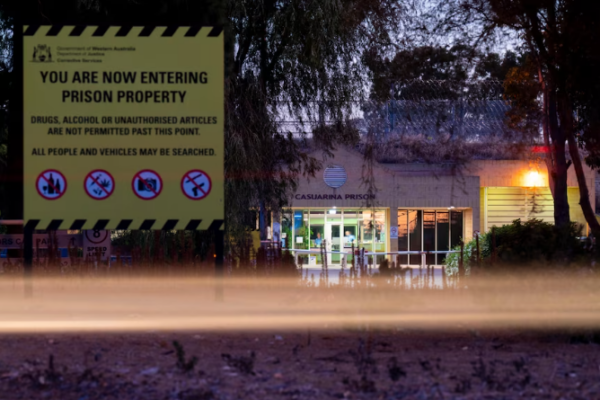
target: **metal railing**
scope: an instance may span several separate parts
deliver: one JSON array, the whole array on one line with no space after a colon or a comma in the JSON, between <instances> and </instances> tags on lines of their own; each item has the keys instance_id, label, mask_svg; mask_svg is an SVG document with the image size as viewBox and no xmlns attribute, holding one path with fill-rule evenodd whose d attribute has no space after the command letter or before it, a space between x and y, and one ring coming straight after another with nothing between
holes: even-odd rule
<instances>
[{"instance_id":1,"label":"metal railing","mask_svg":"<svg viewBox=\"0 0 600 400\"><path fill-rule=\"evenodd\" d=\"M420 266L425 269L426 265L426 255L444 254L461 253L457 250L439 251L407 251L385 252L369 252L364 250L364 248L358 251L359 254L353 254L358 257L365 257L382 255L386 256L389 255L393 256L398 255L421 255L421 262ZM304 254L313 254L317 255L326 254L337 254L341 256L341 261L346 262L348 256L353 255L351 251L331 251L291 249L282 249L282 251L289 251L294 253L295 263L298 264L298 256Z\"/></svg>"}]
</instances>

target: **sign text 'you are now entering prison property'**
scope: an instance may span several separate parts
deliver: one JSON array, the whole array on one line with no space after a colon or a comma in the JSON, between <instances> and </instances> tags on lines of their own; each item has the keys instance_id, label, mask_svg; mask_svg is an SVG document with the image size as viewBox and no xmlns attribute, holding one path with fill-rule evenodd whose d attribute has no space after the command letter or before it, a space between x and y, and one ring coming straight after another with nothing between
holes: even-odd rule
<instances>
[{"instance_id":1,"label":"sign text 'you are now entering prison property'","mask_svg":"<svg viewBox=\"0 0 600 400\"><path fill-rule=\"evenodd\" d=\"M224 108L224 76L223 33L220 28L204 27L33 26L24 26L24 216L27 224L43 229L223 229L224 209L224 137L223 130Z\"/></svg>"}]
</instances>

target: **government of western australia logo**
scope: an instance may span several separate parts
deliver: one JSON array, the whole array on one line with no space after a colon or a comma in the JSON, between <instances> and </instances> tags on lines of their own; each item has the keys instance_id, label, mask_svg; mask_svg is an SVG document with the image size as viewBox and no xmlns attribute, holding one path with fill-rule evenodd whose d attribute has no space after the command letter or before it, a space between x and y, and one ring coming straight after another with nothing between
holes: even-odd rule
<instances>
[{"instance_id":1,"label":"government of western australia logo","mask_svg":"<svg viewBox=\"0 0 600 400\"><path fill-rule=\"evenodd\" d=\"M33 56L33 62L53 62L52 59L51 47L44 44L38 44L38 45L34 47Z\"/></svg>"}]
</instances>

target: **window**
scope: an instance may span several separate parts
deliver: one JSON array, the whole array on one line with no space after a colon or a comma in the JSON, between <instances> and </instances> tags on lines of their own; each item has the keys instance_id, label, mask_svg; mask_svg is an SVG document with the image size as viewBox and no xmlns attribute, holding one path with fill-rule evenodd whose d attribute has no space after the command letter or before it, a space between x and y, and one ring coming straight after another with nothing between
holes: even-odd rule
<instances>
[{"instance_id":1,"label":"window","mask_svg":"<svg viewBox=\"0 0 600 400\"><path fill-rule=\"evenodd\" d=\"M420 209L415 211L409 211L408 219L409 233L409 251L422 251L422 212ZM409 264L421 264L421 256L418 254L411 254L409 257Z\"/></svg>"},{"instance_id":2,"label":"window","mask_svg":"<svg viewBox=\"0 0 600 400\"><path fill-rule=\"evenodd\" d=\"M436 229L436 211L424 211L423 226L423 251L436 251L436 237L435 233ZM426 254L426 264L431 265L436 264L436 259L435 254Z\"/></svg>"},{"instance_id":3,"label":"window","mask_svg":"<svg viewBox=\"0 0 600 400\"><path fill-rule=\"evenodd\" d=\"M293 214L287 212L283 213L281 223L281 232L282 246L288 249L292 248L292 241L291 243L293 237L292 233L293 221Z\"/></svg>"},{"instance_id":4,"label":"window","mask_svg":"<svg viewBox=\"0 0 600 400\"><path fill-rule=\"evenodd\" d=\"M364 248L368 252L379 252L383 253L387 251L386 242L387 236L386 211L382 210L330 209L313 209L299 210L295 209L291 214L284 214L282 220L282 227L284 231L289 227L293 237L288 238L291 248L298 250L311 250L310 260L316 260L317 264L322 261L317 253L319 249L319 241L326 244L327 251L332 251L330 260L331 264L340 264L341 256L335 252L341 251L348 254L346 260L350 265L354 254L350 254L352 246L356 249ZM382 255L377 258L376 263L380 263L386 256ZM309 256L303 254L299 256L309 261ZM285 222L285 218L293 220L293 222Z\"/></svg>"},{"instance_id":5,"label":"window","mask_svg":"<svg viewBox=\"0 0 600 400\"><path fill-rule=\"evenodd\" d=\"M459 245L463 237L463 211L450 211L451 225L450 229L451 241L451 246L452 248Z\"/></svg>"},{"instance_id":6,"label":"window","mask_svg":"<svg viewBox=\"0 0 600 400\"><path fill-rule=\"evenodd\" d=\"M447 251L460 244L463 237L463 211L431 210L406 210L398 209L398 251ZM399 259L400 265L421 265L421 255L412 254L408 256L400 255ZM426 261L427 265L439 265L444 263L446 254L426 254Z\"/></svg>"},{"instance_id":7,"label":"window","mask_svg":"<svg viewBox=\"0 0 600 400\"><path fill-rule=\"evenodd\" d=\"M408 243L409 245L408 230L408 210L398 210L398 251L409 251ZM399 256L398 260L399 264L408 264L408 256L404 254Z\"/></svg>"},{"instance_id":8,"label":"window","mask_svg":"<svg viewBox=\"0 0 600 400\"><path fill-rule=\"evenodd\" d=\"M294 213L294 238L293 249L307 249L309 242L309 237L308 212L305 210L295 210Z\"/></svg>"},{"instance_id":9,"label":"window","mask_svg":"<svg viewBox=\"0 0 600 400\"><path fill-rule=\"evenodd\" d=\"M450 230L449 219L449 212L439 211L437 213L437 219L436 223L437 227L437 251L448 251L449 249ZM437 264L442 264L445 262L446 254L437 254Z\"/></svg>"}]
</instances>

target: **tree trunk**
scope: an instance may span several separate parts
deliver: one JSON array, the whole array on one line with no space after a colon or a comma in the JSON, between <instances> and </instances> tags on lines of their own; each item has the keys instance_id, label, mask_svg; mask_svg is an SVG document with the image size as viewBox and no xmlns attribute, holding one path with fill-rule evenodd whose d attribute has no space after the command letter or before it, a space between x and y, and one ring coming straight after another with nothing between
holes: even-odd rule
<instances>
[{"instance_id":1,"label":"tree trunk","mask_svg":"<svg viewBox=\"0 0 600 400\"><path fill-rule=\"evenodd\" d=\"M600 237L600 225L593 209L590 200L589 192L576 140L572 132L568 136L569 149L571 157L575 170L579 188L580 196L580 202L579 202L586 220L592 231L594 237ZM568 116L566 120L572 120L572 117Z\"/></svg>"},{"instance_id":2,"label":"tree trunk","mask_svg":"<svg viewBox=\"0 0 600 400\"><path fill-rule=\"evenodd\" d=\"M553 195L554 199L554 215L555 225L560 229L568 228L570 224L570 217L567 190L567 171L568 167L565 155L565 144L555 144L556 152L556 160L553 179L554 187L554 191Z\"/></svg>"},{"instance_id":3,"label":"tree trunk","mask_svg":"<svg viewBox=\"0 0 600 400\"><path fill-rule=\"evenodd\" d=\"M547 94L543 99L549 103L546 108L548 115L548 128L552 141L552 148L548 150L553 152L554 163L554 167L553 171L549 171L553 180L554 192L553 190L554 206L554 212L555 226L561 230L569 229L570 221L569 207L567 193L567 175L568 165L565 152L566 149L565 144L566 142L565 133L558 124L557 105L556 92L555 94L554 85L547 85Z\"/></svg>"},{"instance_id":4,"label":"tree trunk","mask_svg":"<svg viewBox=\"0 0 600 400\"><path fill-rule=\"evenodd\" d=\"M262 12L260 24L260 33L262 37L259 48L260 57L259 72L260 85L262 98L263 98L262 111L264 118L267 118L267 99L268 95L267 90L267 65L268 61L267 36L267 15L270 10L271 1L263 0L262 5ZM266 213L266 207L264 198L259 199L259 220L260 240L262 241L267 240ZM260 196L264 196L264 192L261 190L259 194ZM265 168L264 163L262 168Z\"/></svg>"},{"instance_id":5,"label":"tree trunk","mask_svg":"<svg viewBox=\"0 0 600 400\"><path fill-rule=\"evenodd\" d=\"M267 236L266 215L266 211L265 202L261 200L260 203L259 216L259 220L260 240L262 241L267 240Z\"/></svg>"}]
</instances>

